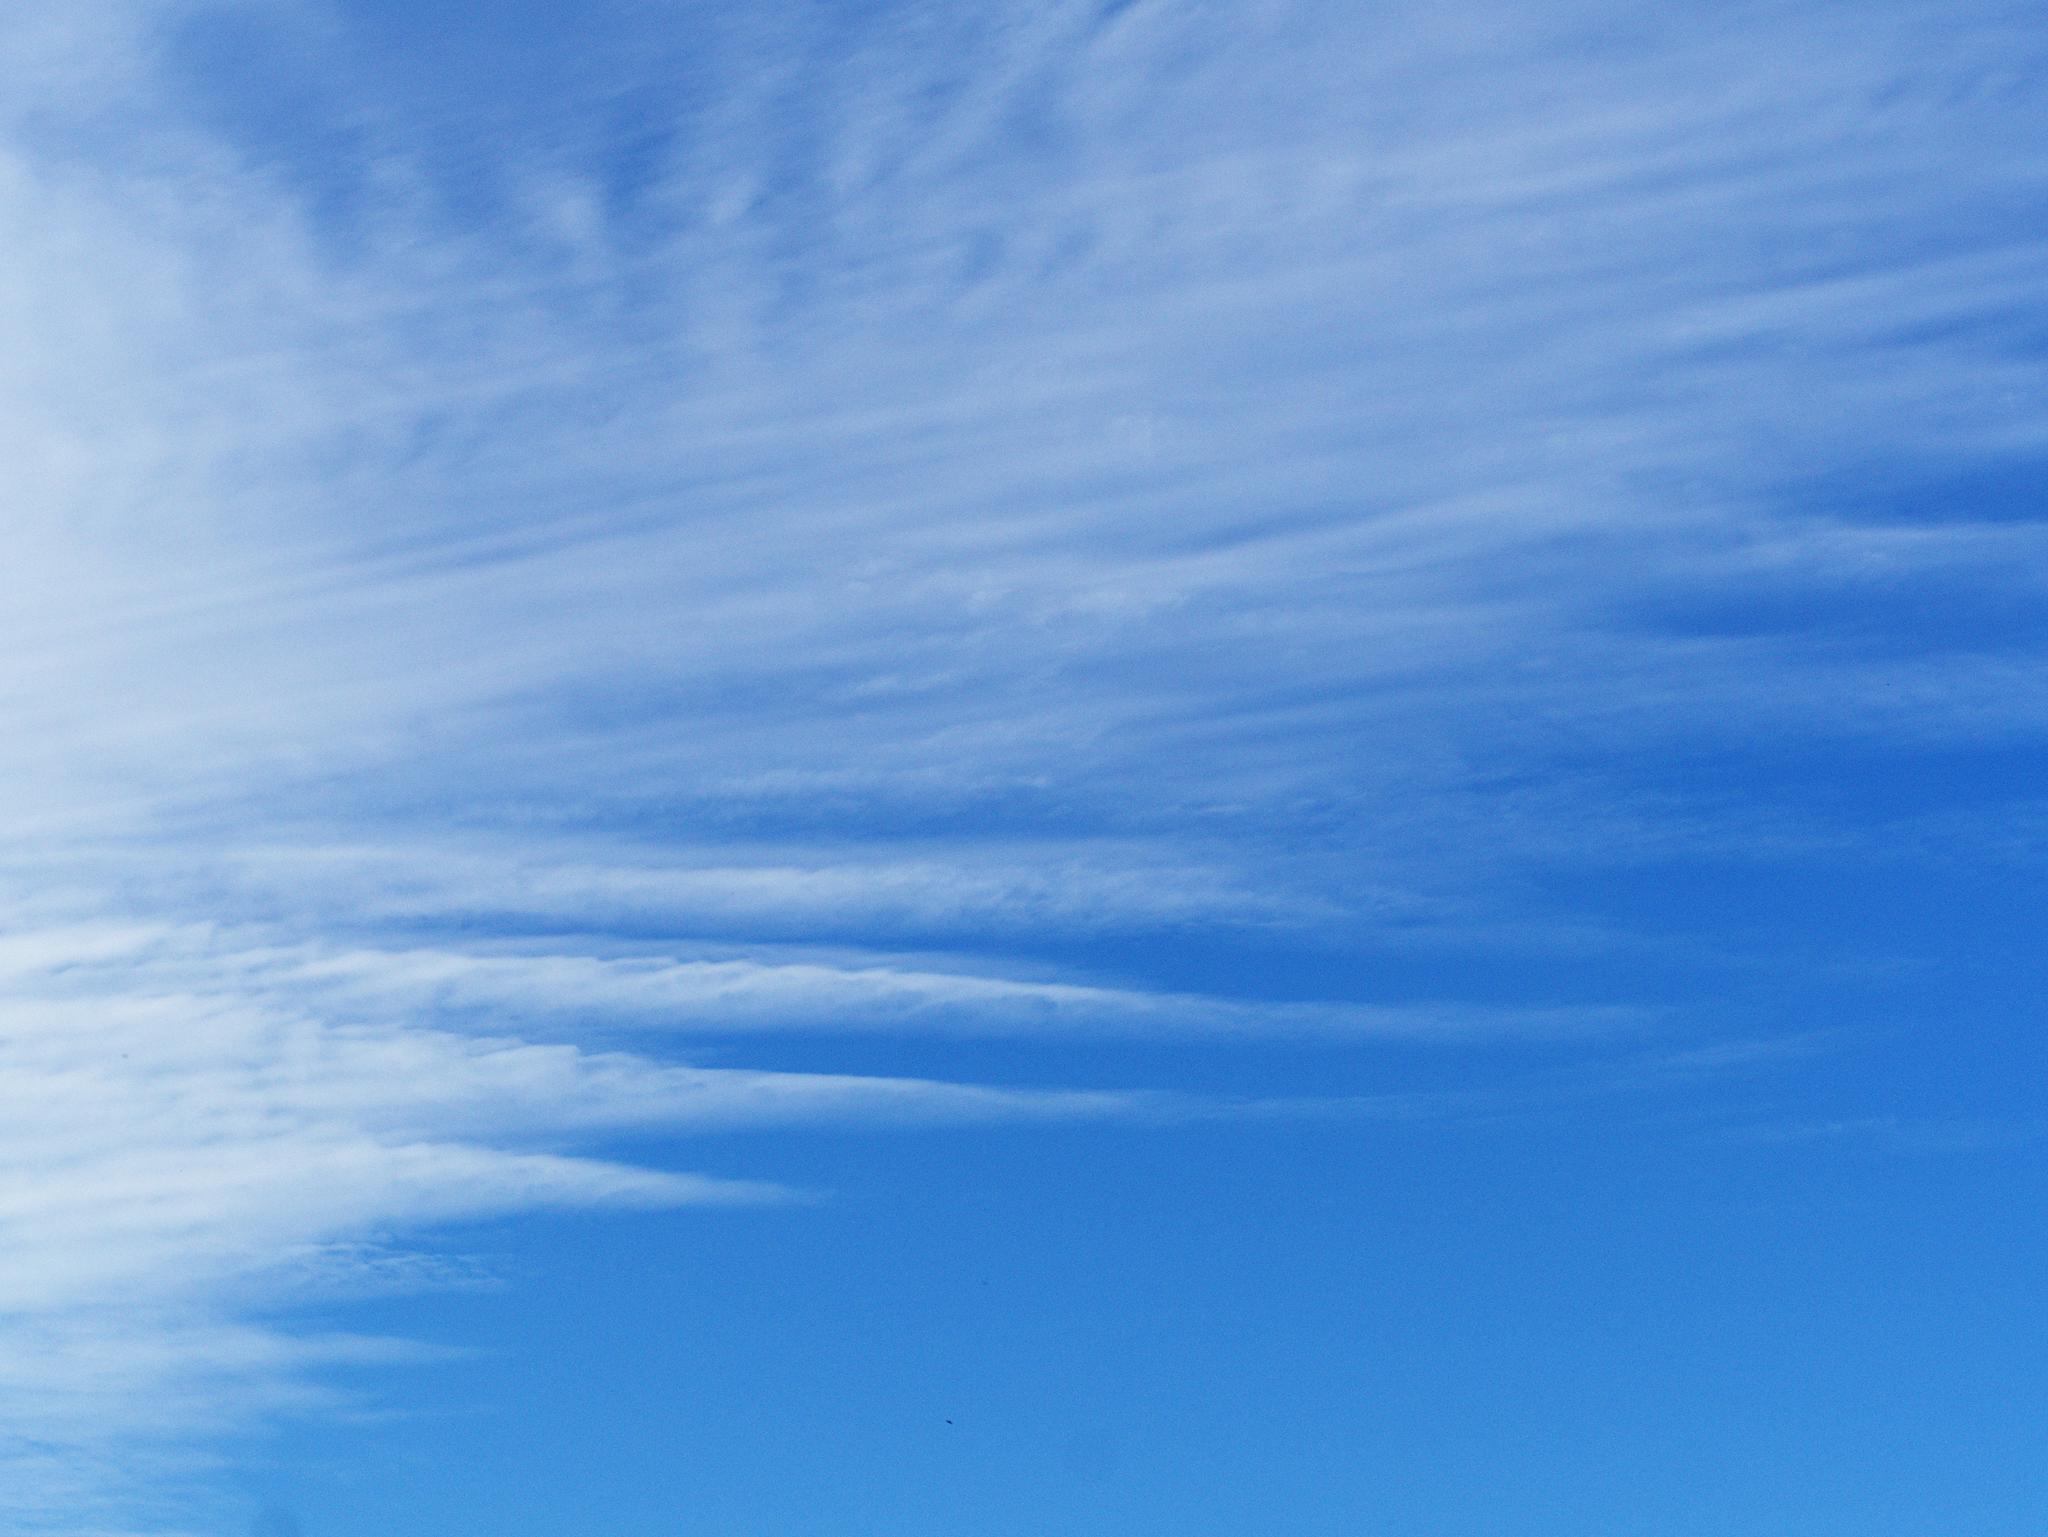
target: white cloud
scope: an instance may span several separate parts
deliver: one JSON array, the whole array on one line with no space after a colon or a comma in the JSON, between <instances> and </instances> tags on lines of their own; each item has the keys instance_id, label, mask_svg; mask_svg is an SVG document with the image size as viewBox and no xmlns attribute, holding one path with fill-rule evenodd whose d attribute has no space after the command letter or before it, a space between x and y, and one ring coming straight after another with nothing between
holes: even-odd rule
<instances>
[{"instance_id":1,"label":"white cloud","mask_svg":"<svg viewBox=\"0 0 2048 1537\"><path fill-rule=\"evenodd\" d=\"M563 1142L624 1133L835 1121L949 1121L1143 1114L1142 1096L1002 1090L913 1080L699 1069L628 1054L428 1028L412 989L397 988L399 1008L368 1020L328 996L321 965L300 957L209 955L206 932L88 927L12 936L0 966L0 1243L11 1257L0 1286L0 1439L80 1456L236 1424L247 1413L327 1402L307 1373L342 1360L389 1358L391 1346L320 1339L244 1317L252 1306L313 1301L356 1286L439 1280L375 1245L384 1233L547 1208L654 1207L780 1201L798 1194L767 1184L644 1167L559 1151ZM30 1523L44 1486L37 1482L0 1497L0 1513Z\"/></svg>"},{"instance_id":2,"label":"white cloud","mask_svg":"<svg viewBox=\"0 0 2048 1537\"><path fill-rule=\"evenodd\" d=\"M1642 1014L1556 1005L1223 999L1196 981L1104 980L1045 957L1084 934L1484 945L1539 926L1511 872L1581 858L1822 846L1840 830L1662 801L1615 770L1542 771L1748 731L1969 743L2040 731L2039 648L1687 630L1670 608L1769 577L1804 595L1956 582L2033 595L2043 552L2031 522L1918 524L1803 504L1788 488L1877 456L1942 469L2042 451L2039 359L2009 335L2041 289L2043 246L2018 219L2048 168L2024 78L2038 44L2007 8L1758 6L1736 22L1588 6L1068 5L886 12L829 48L772 6L693 35L704 99L677 102L628 188L603 137L614 86L664 100L665 35L635 34L646 72L524 99L406 98L398 72L350 68L366 24L345 5L37 4L0 22L0 61L27 89L0 119L0 505L0 838L0 1232L13 1259L0 1285L0 1428L48 1424L12 1520L69 1532L125 1434L187 1427L308 1391L305 1367L354 1347L251 1324L251 1306L409 1226L540 1207L776 1198L593 1151L623 1133L759 1122L1142 1113L1146 1099L691 1067L646 1028L1601 1037ZM283 36L323 89L254 103L307 119L271 143L175 63L177 28L219 15ZM583 1019L643 1027L633 1051L599 1050ZM470 944L435 929L496 920L508 933Z\"/></svg>"}]
</instances>

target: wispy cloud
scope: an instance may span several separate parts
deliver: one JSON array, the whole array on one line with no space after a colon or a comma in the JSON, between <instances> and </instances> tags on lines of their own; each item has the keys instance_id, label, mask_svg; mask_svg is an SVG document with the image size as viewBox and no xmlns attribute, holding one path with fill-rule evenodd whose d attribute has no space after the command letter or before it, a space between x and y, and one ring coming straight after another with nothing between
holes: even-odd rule
<instances>
[{"instance_id":1,"label":"wispy cloud","mask_svg":"<svg viewBox=\"0 0 2048 1537\"><path fill-rule=\"evenodd\" d=\"M1629 939L1629 919L1541 899L1542 883L1627 861L1787 858L1886 839L1817 796L1730 797L1639 770L1769 740L1957 748L2037 737L2044 723L2038 511L1961 508L1942 486L2040 464L2041 425L2040 30L2014 5L1754 5L1710 18L1577 4L882 7L836 25L774 5L689 21L601 4L578 47L529 39L532 58L431 57L352 4L24 3L0 27L13 103L0 112L0 448L9 550L0 567L0 896L0 1225L6 1231L0 1429L35 1441L14 1522L72 1532L115 1447L290 1398L349 1345L253 1321L299 1262L435 1223L542 1207L778 1199L781 1191L628 1162L617 1134L764 1122L1141 1114L1145 1096L702 1068L673 1055L688 1036L786 1031L1541 1042L1603 1062L1673 1012L1613 989L1378 980L1385 955L1492 956ZM1116 966L1090 950L1106 934L1142 941ZM1980 597L2010 622L1953 624Z\"/></svg>"}]
</instances>

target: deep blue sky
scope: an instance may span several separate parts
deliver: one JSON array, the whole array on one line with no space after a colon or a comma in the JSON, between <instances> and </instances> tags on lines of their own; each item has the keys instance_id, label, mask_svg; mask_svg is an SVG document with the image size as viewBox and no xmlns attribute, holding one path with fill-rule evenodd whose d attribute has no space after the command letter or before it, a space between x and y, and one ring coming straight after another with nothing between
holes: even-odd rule
<instances>
[{"instance_id":1,"label":"deep blue sky","mask_svg":"<svg viewBox=\"0 0 2048 1537\"><path fill-rule=\"evenodd\" d=\"M370 3L366 0L31 0L1 25L0 463L13 547L0 592L0 1245L0 1526L37 1537L1136 1534L2034 1534L2047 1504L2040 1033L2048 348L2048 25L2021 4L1013 4Z\"/></svg>"}]
</instances>

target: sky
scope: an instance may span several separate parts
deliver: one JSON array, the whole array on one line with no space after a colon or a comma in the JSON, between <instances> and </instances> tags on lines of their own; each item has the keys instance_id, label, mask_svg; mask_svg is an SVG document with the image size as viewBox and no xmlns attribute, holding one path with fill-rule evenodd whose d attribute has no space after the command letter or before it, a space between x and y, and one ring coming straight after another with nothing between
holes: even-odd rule
<instances>
[{"instance_id":1,"label":"sky","mask_svg":"<svg viewBox=\"0 0 2048 1537\"><path fill-rule=\"evenodd\" d=\"M1398 1537L2023 1537L2048 1509L2042 974L2048 708L2048 22L2017 0L1612 5L1604 0L753 0L10 0L0 33L0 1525L19 1537L895 1537L1398 1533Z\"/></svg>"}]
</instances>

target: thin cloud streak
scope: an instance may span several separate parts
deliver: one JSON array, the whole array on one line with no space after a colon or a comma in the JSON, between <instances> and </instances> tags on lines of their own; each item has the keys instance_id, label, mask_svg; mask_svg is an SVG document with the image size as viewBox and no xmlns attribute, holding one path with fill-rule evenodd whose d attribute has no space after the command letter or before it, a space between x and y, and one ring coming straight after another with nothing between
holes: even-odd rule
<instances>
[{"instance_id":1,"label":"thin cloud streak","mask_svg":"<svg viewBox=\"0 0 2048 1537\"><path fill-rule=\"evenodd\" d=\"M1639 1028L1648 1021L1638 1012L1619 1008L1490 1009L1468 1005L1380 1005L1246 1000L869 964L555 951L347 948L271 944L206 925L180 929L89 925L18 934L0 947L0 1008L64 1011L104 1006L105 1000L142 1000L151 1014L261 1006L282 1009L314 1007L323 1019L357 1021L449 1016L482 1021L539 1020L563 1016L717 1034L778 1030L1027 1034L1247 1035L1448 1039L1490 1036L1545 1036Z\"/></svg>"}]
</instances>

